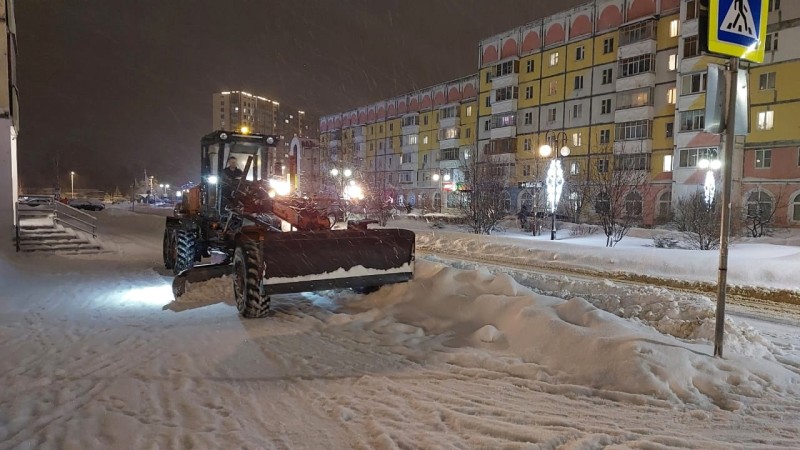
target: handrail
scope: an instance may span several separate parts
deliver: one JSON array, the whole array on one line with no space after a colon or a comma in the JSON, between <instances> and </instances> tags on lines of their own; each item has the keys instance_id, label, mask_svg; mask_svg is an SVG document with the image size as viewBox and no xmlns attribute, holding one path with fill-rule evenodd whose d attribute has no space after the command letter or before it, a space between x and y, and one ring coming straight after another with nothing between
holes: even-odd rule
<instances>
[{"instance_id":1,"label":"handrail","mask_svg":"<svg viewBox=\"0 0 800 450\"><path fill-rule=\"evenodd\" d=\"M96 217L93 216L61 202L56 202L54 206L54 222L58 222L71 228L91 234L93 238L97 238L97 232ZM62 219L61 216L73 220L85 225L91 229L87 229L78 225ZM76 213L86 217L89 220L84 220L76 216L69 214L72 213Z\"/></svg>"}]
</instances>

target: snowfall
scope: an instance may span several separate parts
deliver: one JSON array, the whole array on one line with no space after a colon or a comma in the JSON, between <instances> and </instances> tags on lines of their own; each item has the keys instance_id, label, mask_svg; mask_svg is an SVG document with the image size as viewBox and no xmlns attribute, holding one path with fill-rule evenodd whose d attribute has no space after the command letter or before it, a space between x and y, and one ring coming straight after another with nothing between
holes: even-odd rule
<instances>
[{"instance_id":1,"label":"snowfall","mask_svg":"<svg viewBox=\"0 0 800 450\"><path fill-rule=\"evenodd\" d=\"M0 249L0 449L401 449L800 448L800 309L799 305L800 241L791 235L737 241L730 251L730 285L783 303L733 296L728 307L723 358L712 357L715 309L716 251L655 248L648 230L634 230L614 248L604 248L604 235L574 236L564 228L555 240L522 232L511 224L491 236L474 236L455 226L432 227L430 219L401 217L388 225L413 229L418 236L414 280L362 296L347 290L273 296L270 318L241 319L235 309L230 278L222 278L197 285L177 302L171 294L171 275L160 262L165 210L110 208L97 213L104 252L96 255L17 254L9 244Z\"/></svg>"}]
</instances>

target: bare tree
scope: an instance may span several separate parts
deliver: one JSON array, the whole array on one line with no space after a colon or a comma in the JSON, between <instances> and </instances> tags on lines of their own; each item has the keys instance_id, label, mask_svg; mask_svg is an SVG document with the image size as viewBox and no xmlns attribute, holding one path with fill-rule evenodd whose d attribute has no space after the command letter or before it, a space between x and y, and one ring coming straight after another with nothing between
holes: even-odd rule
<instances>
[{"instance_id":1,"label":"bare tree","mask_svg":"<svg viewBox=\"0 0 800 450\"><path fill-rule=\"evenodd\" d=\"M380 226L385 226L392 217L395 210L394 203L388 200L393 191L389 178L391 173L384 171L374 173L374 176L370 177L365 195L364 204L365 211L369 218L377 220Z\"/></svg>"},{"instance_id":2,"label":"bare tree","mask_svg":"<svg viewBox=\"0 0 800 450\"><path fill-rule=\"evenodd\" d=\"M772 197L764 190L759 186L757 190L750 193L747 199L743 217L744 226L752 237L762 237L771 233L774 225L774 217L777 210L782 207L788 205L788 201L786 201L785 184L778 191L773 201Z\"/></svg>"},{"instance_id":3,"label":"bare tree","mask_svg":"<svg viewBox=\"0 0 800 450\"><path fill-rule=\"evenodd\" d=\"M613 154L610 150L598 155L589 168L595 210L607 239L606 246L613 247L625 236L632 227L640 222L644 214L644 200L647 196L649 160L645 154Z\"/></svg>"},{"instance_id":4,"label":"bare tree","mask_svg":"<svg viewBox=\"0 0 800 450\"><path fill-rule=\"evenodd\" d=\"M678 199L674 207L672 222L678 231L682 233L692 248L703 250L709 250L718 248L720 241L720 226L721 216L719 208L719 195L717 195L710 204L706 201L705 194L700 191L694 193Z\"/></svg>"},{"instance_id":5,"label":"bare tree","mask_svg":"<svg viewBox=\"0 0 800 450\"><path fill-rule=\"evenodd\" d=\"M504 198L505 188L505 167L497 161L497 156L485 154L475 154L465 160L463 167L467 189L462 192L459 207L460 214L474 234L490 234L498 224L507 214Z\"/></svg>"}]
</instances>

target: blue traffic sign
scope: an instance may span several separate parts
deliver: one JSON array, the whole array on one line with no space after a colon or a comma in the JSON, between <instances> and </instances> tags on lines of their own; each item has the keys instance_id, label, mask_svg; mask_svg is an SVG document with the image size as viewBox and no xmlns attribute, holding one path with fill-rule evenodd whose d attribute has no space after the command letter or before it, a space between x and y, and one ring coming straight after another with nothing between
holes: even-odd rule
<instances>
[{"instance_id":1,"label":"blue traffic sign","mask_svg":"<svg viewBox=\"0 0 800 450\"><path fill-rule=\"evenodd\" d=\"M758 63L763 62L767 16L767 0L711 0L709 6L709 50L715 53L737 57Z\"/></svg>"}]
</instances>

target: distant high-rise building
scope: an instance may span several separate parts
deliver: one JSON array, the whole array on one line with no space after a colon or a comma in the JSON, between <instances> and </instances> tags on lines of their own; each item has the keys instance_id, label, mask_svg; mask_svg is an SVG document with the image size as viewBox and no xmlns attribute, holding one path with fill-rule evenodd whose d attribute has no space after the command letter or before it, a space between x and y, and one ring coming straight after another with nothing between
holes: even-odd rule
<instances>
[{"instance_id":1,"label":"distant high-rise building","mask_svg":"<svg viewBox=\"0 0 800 450\"><path fill-rule=\"evenodd\" d=\"M276 127L278 118L279 102L242 91L226 91L212 94L212 117L213 129L238 130L246 126L251 132L265 134L276 134Z\"/></svg>"}]
</instances>

